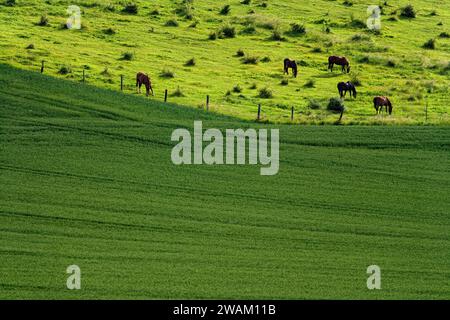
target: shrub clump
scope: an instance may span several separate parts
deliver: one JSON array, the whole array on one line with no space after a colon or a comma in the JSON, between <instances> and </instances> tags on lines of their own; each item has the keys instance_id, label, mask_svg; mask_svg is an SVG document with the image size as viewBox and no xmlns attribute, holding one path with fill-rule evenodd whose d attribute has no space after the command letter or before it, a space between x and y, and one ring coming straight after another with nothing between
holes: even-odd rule
<instances>
[{"instance_id":1,"label":"shrub clump","mask_svg":"<svg viewBox=\"0 0 450 320\"><path fill-rule=\"evenodd\" d=\"M72 72L70 67L66 66L63 66L59 69L58 74L65 75L66 75Z\"/></svg>"},{"instance_id":2,"label":"shrub clump","mask_svg":"<svg viewBox=\"0 0 450 320\"><path fill-rule=\"evenodd\" d=\"M175 76L174 72L168 69L163 69L160 75L161 77L166 78L174 78Z\"/></svg>"},{"instance_id":3,"label":"shrub clump","mask_svg":"<svg viewBox=\"0 0 450 320\"><path fill-rule=\"evenodd\" d=\"M165 26L172 27L178 27L179 25L178 21L174 18L169 20L165 23Z\"/></svg>"},{"instance_id":4,"label":"shrub clump","mask_svg":"<svg viewBox=\"0 0 450 320\"><path fill-rule=\"evenodd\" d=\"M321 104L316 100L312 99L310 99L308 103L308 107L309 109L316 110L321 108Z\"/></svg>"},{"instance_id":5,"label":"shrub clump","mask_svg":"<svg viewBox=\"0 0 450 320\"><path fill-rule=\"evenodd\" d=\"M245 54L243 50L244 49L239 49L238 51L237 49L236 55L237 57L241 57L245 56Z\"/></svg>"},{"instance_id":6,"label":"shrub clump","mask_svg":"<svg viewBox=\"0 0 450 320\"><path fill-rule=\"evenodd\" d=\"M386 66L393 68L396 67L397 63L393 60L391 59L386 62Z\"/></svg>"},{"instance_id":7,"label":"shrub clump","mask_svg":"<svg viewBox=\"0 0 450 320\"><path fill-rule=\"evenodd\" d=\"M259 90L259 97L265 99L269 99L273 97L273 91L266 87Z\"/></svg>"},{"instance_id":8,"label":"shrub clump","mask_svg":"<svg viewBox=\"0 0 450 320\"><path fill-rule=\"evenodd\" d=\"M177 12L180 16L184 16L187 20L191 20L194 19L194 9L193 9L191 1L185 1L183 5L178 9L177 8Z\"/></svg>"},{"instance_id":9,"label":"shrub clump","mask_svg":"<svg viewBox=\"0 0 450 320\"><path fill-rule=\"evenodd\" d=\"M217 32L211 32L208 37L209 40L216 40L217 38Z\"/></svg>"},{"instance_id":10,"label":"shrub clump","mask_svg":"<svg viewBox=\"0 0 450 320\"><path fill-rule=\"evenodd\" d=\"M116 34L116 31L115 30L111 28L108 28L103 31L104 33L104 34L108 35L112 35Z\"/></svg>"},{"instance_id":11,"label":"shrub clump","mask_svg":"<svg viewBox=\"0 0 450 320\"><path fill-rule=\"evenodd\" d=\"M137 4L133 3L127 3L122 10L122 12L130 14L137 14L138 12L138 8Z\"/></svg>"},{"instance_id":12,"label":"shrub clump","mask_svg":"<svg viewBox=\"0 0 450 320\"><path fill-rule=\"evenodd\" d=\"M258 64L259 60L259 57L255 56L246 55L243 59L244 60L242 60L244 64L254 64L254 65Z\"/></svg>"},{"instance_id":13,"label":"shrub clump","mask_svg":"<svg viewBox=\"0 0 450 320\"><path fill-rule=\"evenodd\" d=\"M219 12L222 15L227 15L229 14L231 10L231 6L228 4L224 6L223 6Z\"/></svg>"},{"instance_id":14,"label":"shrub clump","mask_svg":"<svg viewBox=\"0 0 450 320\"><path fill-rule=\"evenodd\" d=\"M49 24L49 20L47 16L46 15L42 15L40 18L40 19L37 23L38 26L48 26Z\"/></svg>"},{"instance_id":15,"label":"shrub clump","mask_svg":"<svg viewBox=\"0 0 450 320\"><path fill-rule=\"evenodd\" d=\"M225 25L221 27L218 32L218 36L221 38L234 38L236 35L236 31L234 27L230 25Z\"/></svg>"},{"instance_id":16,"label":"shrub clump","mask_svg":"<svg viewBox=\"0 0 450 320\"><path fill-rule=\"evenodd\" d=\"M336 98L331 98L327 106L327 110L334 112L339 112L339 113L343 112L344 109L344 105L342 103L340 99Z\"/></svg>"},{"instance_id":17,"label":"shrub clump","mask_svg":"<svg viewBox=\"0 0 450 320\"><path fill-rule=\"evenodd\" d=\"M414 18L416 17L416 13L414 7L410 4L401 9L401 11L400 16L404 18Z\"/></svg>"},{"instance_id":18,"label":"shrub clump","mask_svg":"<svg viewBox=\"0 0 450 320\"><path fill-rule=\"evenodd\" d=\"M362 84L361 80L359 78L357 73L352 73L352 74L350 82L355 86L361 86Z\"/></svg>"},{"instance_id":19,"label":"shrub clump","mask_svg":"<svg viewBox=\"0 0 450 320\"><path fill-rule=\"evenodd\" d=\"M435 39L429 39L428 41L424 43L422 47L425 49L427 49L434 50L436 46L435 41Z\"/></svg>"},{"instance_id":20,"label":"shrub clump","mask_svg":"<svg viewBox=\"0 0 450 320\"><path fill-rule=\"evenodd\" d=\"M176 90L170 95L173 97L184 97L185 95L181 90L179 86L178 86Z\"/></svg>"},{"instance_id":21,"label":"shrub clump","mask_svg":"<svg viewBox=\"0 0 450 320\"><path fill-rule=\"evenodd\" d=\"M188 60L185 64L185 66L194 66L196 65L196 61L195 58L192 58Z\"/></svg>"},{"instance_id":22,"label":"shrub clump","mask_svg":"<svg viewBox=\"0 0 450 320\"><path fill-rule=\"evenodd\" d=\"M278 28L277 28L272 31L271 40L278 41L285 41L286 39L287 38L283 37L281 30Z\"/></svg>"},{"instance_id":23,"label":"shrub clump","mask_svg":"<svg viewBox=\"0 0 450 320\"><path fill-rule=\"evenodd\" d=\"M304 25L296 23L292 23L294 24L291 24L291 31L290 29L291 34L296 35L302 35L306 34L306 29Z\"/></svg>"},{"instance_id":24,"label":"shrub clump","mask_svg":"<svg viewBox=\"0 0 450 320\"><path fill-rule=\"evenodd\" d=\"M232 91L235 93L240 93L242 92L242 88L238 85L240 84L238 84L234 86Z\"/></svg>"},{"instance_id":25,"label":"shrub clump","mask_svg":"<svg viewBox=\"0 0 450 320\"><path fill-rule=\"evenodd\" d=\"M131 52L125 52L124 54L123 52L121 59L123 60L130 61L134 59L134 54Z\"/></svg>"},{"instance_id":26,"label":"shrub clump","mask_svg":"<svg viewBox=\"0 0 450 320\"><path fill-rule=\"evenodd\" d=\"M304 86L306 88L314 88L315 86L315 80L313 79L311 79L307 81Z\"/></svg>"},{"instance_id":27,"label":"shrub clump","mask_svg":"<svg viewBox=\"0 0 450 320\"><path fill-rule=\"evenodd\" d=\"M16 0L6 0L5 5L8 6L15 6L16 4Z\"/></svg>"}]
</instances>

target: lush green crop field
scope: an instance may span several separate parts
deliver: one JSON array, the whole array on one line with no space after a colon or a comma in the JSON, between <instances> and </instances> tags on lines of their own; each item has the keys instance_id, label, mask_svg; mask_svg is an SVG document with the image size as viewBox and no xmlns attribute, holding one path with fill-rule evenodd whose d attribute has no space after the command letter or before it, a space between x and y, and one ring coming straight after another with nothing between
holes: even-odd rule
<instances>
[{"instance_id":1,"label":"lush green crop field","mask_svg":"<svg viewBox=\"0 0 450 320\"><path fill-rule=\"evenodd\" d=\"M421 124L425 122L425 107L428 103L428 123L449 124L450 119L448 115L450 58L450 2L439 0L368 1L364 0L338 1L323 0L295 1L253 0L247 6L240 0L220 2L208 0L183 1L179 0L138 1L138 14L123 13L124 1L110 0L74 0L70 1L50 0L16 0L16 6L5 6L6 0L0 0L0 62L31 70L39 70L42 60L46 61L46 74L80 81L84 66L88 84L118 90L120 86L120 74L125 76L125 91L132 94L134 90L134 75L140 70L150 73L156 92L155 100L162 100L165 88L169 90L169 100L195 108L204 107L206 94L211 96L211 110L245 119L255 119L257 104L262 103L264 120L272 122L290 122L290 108L295 107L295 123L333 123L337 117L326 110L328 99L337 96L336 84L340 81L356 80L361 83L357 100L345 99L346 111L342 122L346 124L367 123ZM376 95L388 95L394 103L394 114L390 117L376 116L371 102ZM381 33L370 32L365 25L367 17L367 5L382 4ZM351 74L342 74L338 69L332 74L327 71L327 60L329 55L344 55L350 60L352 68ZM82 30L68 30L61 27L69 17L66 11L69 4L77 4L81 9ZM282 62L287 56L300 63L299 77L283 76ZM209 40L209 35L228 24L235 30L235 38ZM416 19L401 18L401 11L409 2L415 7ZM256 65L242 63L244 59L235 55L240 48L250 58L260 58ZM306 27L306 35L293 35L290 31L292 22ZM273 99L259 98L259 90L267 87L273 92ZM435 49L426 49L422 46L430 39L435 39ZM225 3L231 4L228 16L219 13ZM47 17L48 26L37 25L43 15ZM184 65L191 57L196 60L195 66ZM272 39L274 32L283 39L277 42ZM69 74L58 74L64 66ZM123 54L128 54L129 61L123 59ZM167 26L168 22L179 26Z\"/></svg>"},{"instance_id":2,"label":"lush green crop field","mask_svg":"<svg viewBox=\"0 0 450 320\"><path fill-rule=\"evenodd\" d=\"M142 98L0 66L0 298L354 298L371 299L400 298L448 298L450 294L449 280L450 176L450 129L437 126L306 126L280 125L280 172L274 176L259 176L259 166L174 166L170 159L172 130L181 127L192 128L194 119L203 120L204 127L227 128L270 127L175 105L166 105ZM373 263L381 267L382 289L373 291L366 289L366 268ZM66 267L73 264L81 267L82 290L66 289Z\"/></svg>"}]
</instances>

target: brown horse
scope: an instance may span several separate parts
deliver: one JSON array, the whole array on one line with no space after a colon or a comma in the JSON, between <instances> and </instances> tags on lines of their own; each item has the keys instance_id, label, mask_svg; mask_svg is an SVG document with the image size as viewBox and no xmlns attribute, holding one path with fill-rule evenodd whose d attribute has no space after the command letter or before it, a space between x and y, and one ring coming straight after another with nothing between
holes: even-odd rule
<instances>
[{"instance_id":1,"label":"brown horse","mask_svg":"<svg viewBox=\"0 0 450 320\"><path fill-rule=\"evenodd\" d=\"M146 94L147 98L149 95L150 90L153 96L154 95L150 79L148 75L143 73L144 72L138 72L136 76L136 82L137 92L140 93L142 84L144 84L146 88Z\"/></svg>"},{"instance_id":2,"label":"brown horse","mask_svg":"<svg viewBox=\"0 0 450 320\"><path fill-rule=\"evenodd\" d=\"M373 99L374 104L374 108L376 109L377 114L382 112L383 106L385 106L386 114L388 111L391 116L393 107L390 101L387 97L383 96L378 96Z\"/></svg>"},{"instance_id":3,"label":"brown horse","mask_svg":"<svg viewBox=\"0 0 450 320\"><path fill-rule=\"evenodd\" d=\"M296 77L297 77L297 73L298 69L297 68L297 63L293 60L291 60L287 58L285 59L284 60L284 72L285 74L289 74L288 71L289 68L291 68L293 73L293 76Z\"/></svg>"},{"instance_id":4,"label":"brown horse","mask_svg":"<svg viewBox=\"0 0 450 320\"><path fill-rule=\"evenodd\" d=\"M334 64L340 65L342 68L342 72L348 71L346 72L349 73L350 71L349 61L344 57L332 56L331 55L328 59L328 68L332 73Z\"/></svg>"}]
</instances>

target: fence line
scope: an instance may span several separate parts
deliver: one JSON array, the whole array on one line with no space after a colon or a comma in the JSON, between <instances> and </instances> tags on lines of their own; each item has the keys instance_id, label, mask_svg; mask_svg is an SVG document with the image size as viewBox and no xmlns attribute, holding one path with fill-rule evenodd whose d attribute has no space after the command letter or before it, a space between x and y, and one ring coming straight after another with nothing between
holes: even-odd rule
<instances>
[{"instance_id":1,"label":"fence line","mask_svg":"<svg viewBox=\"0 0 450 320\"><path fill-rule=\"evenodd\" d=\"M291 122L294 122L295 114L295 107L291 106L290 114L290 118ZM123 92L124 90L124 76L122 73L120 76L120 91ZM429 106L428 99L426 100L425 109L425 122L429 121L428 120L428 110ZM261 108L262 108L261 104L258 104L257 116L256 120L259 121L261 120ZM210 107L210 96L208 93L206 96L206 111L209 111ZM86 81L86 67L84 67L82 71L82 82L85 83ZM41 62L40 73L44 73L46 65L44 60L42 60ZM168 89L165 89L164 94L164 102L167 103L168 97ZM341 111L338 121L336 122L341 122L342 118L343 118L344 110ZM382 117L382 122L384 119L384 117Z\"/></svg>"}]
</instances>

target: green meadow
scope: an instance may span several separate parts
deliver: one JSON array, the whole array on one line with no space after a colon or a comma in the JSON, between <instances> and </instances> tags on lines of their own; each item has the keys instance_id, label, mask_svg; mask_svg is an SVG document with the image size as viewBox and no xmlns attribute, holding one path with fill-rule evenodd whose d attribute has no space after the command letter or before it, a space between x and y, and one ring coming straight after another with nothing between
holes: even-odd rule
<instances>
[{"instance_id":1,"label":"green meadow","mask_svg":"<svg viewBox=\"0 0 450 320\"><path fill-rule=\"evenodd\" d=\"M444 126L310 126L262 124L128 94L0 65L0 299L118 299L231 298L262 299L446 299L450 296L449 278L450 178L450 130ZM274 176L261 176L256 165L215 166L199 165L173 165L170 156L174 143L170 141L172 131L180 127L192 130L194 120L202 120L204 128L280 128L280 172ZM74 264L81 268L81 290L68 290L66 268ZM381 269L381 290L368 290L366 268L377 264Z\"/></svg>"},{"instance_id":2,"label":"green meadow","mask_svg":"<svg viewBox=\"0 0 450 320\"><path fill-rule=\"evenodd\" d=\"M262 104L262 121L274 123L289 123L291 108L295 107L294 124L327 124L335 122L339 116L327 110L328 99L338 96L336 85L341 81L352 81L358 84L358 95L356 99L346 98L343 124L449 124L448 108L450 79L450 2L434 0L367 1L357 0L313 0L309 1L233 0L223 2L200 0L179 0L135 1L136 6L126 6L126 1L104 0L45 0L0 0L0 62L28 70L38 71L45 60L45 74L80 82L84 68L87 84L116 91L120 89L120 76L124 75L125 93L135 95L135 73L142 70L150 75L157 95L149 100L162 101L165 89L169 92L169 101L198 109L205 109L206 94L211 98L210 111L247 120L256 119L257 104ZM376 95L390 96L394 106L393 116L376 116L372 101ZM370 31L366 26L367 8L371 3L381 6L381 28L379 32ZM330 55L346 56L351 62L351 72L343 75L337 67L333 73L327 71L327 60ZM81 10L81 30L66 29L67 5L78 5ZM287 56L299 63L299 77L283 75L282 62ZM408 4L412 4L415 17L405 17L404 9Z\"/></svg>"}]
</instances>

